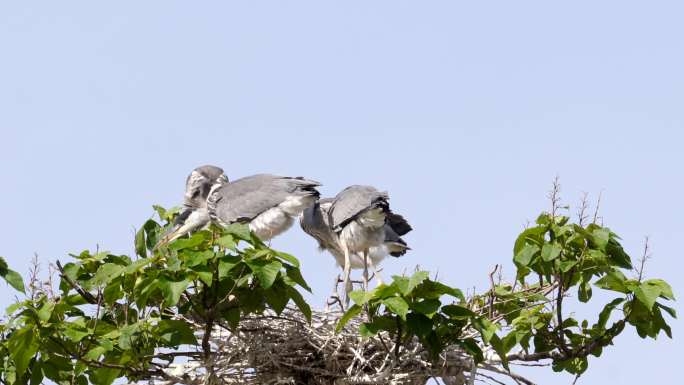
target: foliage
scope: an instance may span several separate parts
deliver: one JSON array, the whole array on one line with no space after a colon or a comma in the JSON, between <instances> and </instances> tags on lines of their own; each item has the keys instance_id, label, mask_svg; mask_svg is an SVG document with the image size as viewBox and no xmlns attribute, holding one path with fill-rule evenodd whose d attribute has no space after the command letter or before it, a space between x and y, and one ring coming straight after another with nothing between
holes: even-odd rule
<instances>
[{"instance_id":1,"label":"foliage","mask_svg":"<svg viewBox=\"0 0 684 385\"><path fill-rule=\"evenodd\" d=\"M62 273L58 297L39 292L34 297L14 304L7 311L10 320L1 326L0 356L2 380L7 384L40 384L44 377L58 384L86 384L107 385L123 375L134 381L154 375L166 375L160 370L159 359L173 361L173 355L166 353L170 349L194 355L193 345L198 345L208 354L208 334L200 335L200 342L195 335L196 326L201 325L210 333L214 325L230 328L237 328L241 316L263 312L267 307L280 313L291 299L303 313L310 315L311 311L298 289L310 290L302 277L297 259L288 254L272 250L250 233L245 225L237 225L200 231L187 238L179 239L158 250L153 248L175 215L158 207L159 216L167 221L166 228L152 220L146 222L136 236L137 259L105 252L93 253L87 250L73 255L74 261L59 267ZM2 274L12 284L10 274Z\"/></svg>"},{"instance_id":2,"label":"foliage","mask_svg":"<svg viewBox=\"0 0 684 385\"><path fill-rule=\"evenodd\" d=\"M212 352L210 338L213 328L240 329L242 317L270 310L279 315L291 301L308 320L312 312L299 290L309 290L295 257L269 248L243 225L209 228L157 248L157 242L169 229L178 211L154 206L164 225L149 219L135 235L136 257L86 251L72 255L73 261L59 266L61 278L58 296L41 290L7 308L8 321L0 325L0 376L4 384L39 384L45 378L59 384L85 384L108 385L121 376L136 382L154 377L175 381L180 380L165 370L176 358L209 358ZM568 217L542 213L533 226L524 230L514 243L513 260L517 270L515 283L493 282L489 291L465 297L462 291L429 278L428 272L418 271L409 277L394 276L392 282L367 292L357 291L350 293L354 303L337 322L337 331L344 329L352 318L365 317L357 332L364 338L389 338L395 341L395 357L406 342L418 340L434 360L448 348L458 347L479 363L493 355L508 369L508 361L553 360L553 369L579 375L588 368L588 355L598 356L630 324L642 338L656 338L661 331L671 338L672 334L663 313L676 318L675 310L665 304L675 298L669 285L661 279L642 279L640 270L634 279L626 276L633 263L620 244L620 238L606 226L571 223ZM594 287L617 294L593 320L578 320L563 314L563 304L569 294L576 294L581 304L591 301ZM23 280L0 257L0 275L17 290L24 292Z\"/></svg>"}]
</instances>

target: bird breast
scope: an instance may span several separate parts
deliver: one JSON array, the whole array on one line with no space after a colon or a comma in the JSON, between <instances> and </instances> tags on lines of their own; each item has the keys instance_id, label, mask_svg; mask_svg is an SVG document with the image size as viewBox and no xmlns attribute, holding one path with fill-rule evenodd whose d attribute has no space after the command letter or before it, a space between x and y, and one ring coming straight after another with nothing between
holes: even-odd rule
<instances>
[{"instance_id":1,"label":"bird breast","mask_svg":"<svg viewBox=\"0 0 684 385\"><path fill-rule=\"evenodd\" d=\"M286 231L293 224L293 218L278 206L267 210L255 217L249 224L250 230L256 234L261 240L266 241Z\"/></svg>"},{"instance_id":2,"label":"bird breast","mask_svg":"<svg viewBox=\"0 0 684 385\"><path fill-rule=\"evenodd\" d=\"M384 242L385 235L384 226L376 227L368 227L364 226L360 223L359 219L355 219L345 226L340 233L340 240L348 249L351 253L362 252L372 247L379 246Z\"/></svg>"}]
</instances>

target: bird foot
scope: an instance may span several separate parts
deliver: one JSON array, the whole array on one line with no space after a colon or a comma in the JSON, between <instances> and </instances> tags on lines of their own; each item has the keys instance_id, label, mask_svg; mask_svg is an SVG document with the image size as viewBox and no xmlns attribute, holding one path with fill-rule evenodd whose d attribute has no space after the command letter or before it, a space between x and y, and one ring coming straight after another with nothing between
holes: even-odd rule
<instances>
[{"instance_id":1,"label":"bird foot","mask_svg":"<svg viewBox=\"0 0 684 385\"><path fill-rule=\"evenodd\" d=\"M329 312L331 310L330 306L337 304L339 305L342 312L346 311L345 310L343 303L338 294L334 294L329 297L330 298L326 301L325 312Z\"/></svg>"}]
</instances>

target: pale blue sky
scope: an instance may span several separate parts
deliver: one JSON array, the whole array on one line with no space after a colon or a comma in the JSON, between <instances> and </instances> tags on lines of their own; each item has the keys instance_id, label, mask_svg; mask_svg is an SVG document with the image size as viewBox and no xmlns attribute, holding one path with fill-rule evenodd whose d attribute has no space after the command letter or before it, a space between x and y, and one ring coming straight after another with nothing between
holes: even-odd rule
<instances>
[{"instance_id":1,"label":"pale blue sky","mask_svg":"<svg viewBox=\"0 0 684 385\"><path fill-rule=\"evenodd\" d=\"M184 2L162 1L101 3L102 2L4 2L0 4L0 179L2 183L0 252L16 270L24 272L34 251L46 262L95 245L119 253L131 253L133 230L152 214L151 204L174 205L180 202L185 175L195 166L209 162L222 166L231 179L260 172L307 176L324 182L323 193L330 196L349 184L371 184L390 192L393 209L408 216L415 229L407 238L413 250L403 258L386 262L386 274L418 265L439 273L444 281L462 288L487 288L487 273L495 263L503 263L510 278L512 242L527 220L548 206L545 195L554 176L560 174L565 202L575 204L583 191L603 195L602 213L606 223L623 237L627 250L636 258L646 234L651 236L654 259L648 264L648 275L670 280L680 297L684 291L680 242L684 234L682 219L684 118L684 7L681 2L583 1L568 2L528 1L475 2L437 1ZM683 350L667 338L644 342L629 331L600 359L592 359L581 384L672 384ZM315 291L314 302L321 304L336 271L332 257L315 251L315 243L296 228L272 242L303 260L305 276ZM541 368L530 375L541 383L571 383L572 379ZM13 300L3 283L0 306ZM681 338L682 322L674 322L675 338Z\"/></svg>"}]
</instances>

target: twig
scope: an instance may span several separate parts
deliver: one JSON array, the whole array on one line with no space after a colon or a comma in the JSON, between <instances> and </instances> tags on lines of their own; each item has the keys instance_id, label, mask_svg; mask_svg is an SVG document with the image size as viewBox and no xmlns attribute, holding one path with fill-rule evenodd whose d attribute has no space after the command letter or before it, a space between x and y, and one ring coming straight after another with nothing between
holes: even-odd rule
<instances>
[{"instance_id":1,"label":"twig","mask_svg":"<svg viewBox=\"0 0 684 385\"><path fill-rule=\"evenodd\" d=\"M66 275L60 261L56 261L56 265L60 273L60 276L75 290L89 303L95 305L98 303L98 300L89 292L85 290L74 282L73 280Z\"/></svg>"}]
</instances>

